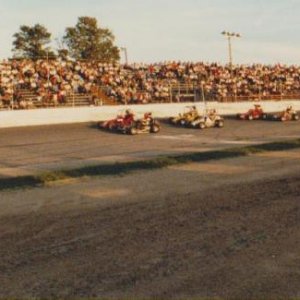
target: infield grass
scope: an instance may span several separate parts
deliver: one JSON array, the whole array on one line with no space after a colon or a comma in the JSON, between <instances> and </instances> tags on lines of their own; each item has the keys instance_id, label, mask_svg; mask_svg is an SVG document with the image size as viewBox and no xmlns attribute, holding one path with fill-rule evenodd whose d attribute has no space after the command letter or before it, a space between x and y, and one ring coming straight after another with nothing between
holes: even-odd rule
<instances>
[{"instance_id":1,"label":"infield grass","mask_svg":"<svg viewBox=\"0 0 300 300\"><path fill-rule=\"evenodd\" d=\"M249 156L253 154L265 152L290 150L300 148L300 139L292 139L294 140L274 142L250 146L238 147L220 150L201 152L188 153L177 155L162 156L146 160L107 164L102 164L77 168L73 169L52 171L36 175L32 175L4 178L0 178L0 190L12 189L29 188L46 185L48 183L63 180L87 177L120 175L139 170L161 169L169 166L194 162L202 162L212 160L216 160L239 157L245 156Z\"/></svg>"}]
</instances>

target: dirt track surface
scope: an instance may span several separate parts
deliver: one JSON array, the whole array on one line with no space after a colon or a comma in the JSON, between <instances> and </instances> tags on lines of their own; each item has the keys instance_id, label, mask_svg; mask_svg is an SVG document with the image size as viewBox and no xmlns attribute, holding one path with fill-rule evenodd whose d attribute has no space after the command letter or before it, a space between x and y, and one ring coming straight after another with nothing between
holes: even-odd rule
<instances>
[{"instance_id":1,"label":"dirt track surface","mask_svg":"<svg viewBox=\"0 0 300 300\"><path fill-rule=\"evenodd\" d=\"M263 121L241 121L228 119L223 129L212 128L203 130L175 127L163 122L160 134L144 134L137 136L130 136L102 131L97 129L94 124L82 124L47 126L4 129L0 129L0 177L23 175L49 170L65 168L71 168L97 164L104 162L125 161L147 158L164 154L202 151L247 145L299 137L300 122L288 122L284 123Z\"/></svg>"},{"instance_id":2,"label":"dirt track surface","mask_svg":"<svg viewBox=\"0 0 300 300\"><path fill-rule=\"evenodd\" d=\"M0 200L0 297L82 297L101 296L117 298L124 297L159 297L163 298L218 297L244 299L300 297L300 150L259 154L247 157L175 166L161 170L134 173L119 177L107 177L60 183L44 188L2 192Z\"/></svg>"}]
</instances>

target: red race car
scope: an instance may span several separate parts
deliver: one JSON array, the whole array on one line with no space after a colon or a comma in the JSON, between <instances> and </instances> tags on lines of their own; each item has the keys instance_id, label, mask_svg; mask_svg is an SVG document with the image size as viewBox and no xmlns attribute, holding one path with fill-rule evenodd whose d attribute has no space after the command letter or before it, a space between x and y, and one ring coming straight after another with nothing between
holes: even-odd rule
<instances>
[{"instance_id":1,"label":"red race car","mask_svg":"<svg viewBox=\"0 0 300 300\"><path fill-rule=\"evenodd\" d=\"M135 122L134 115L131 111L132 110L126 110L125 114L121 113L114 119L110 119L112 120L98 122L98 128L103 129L125 133L129 133L130 129L131 128L133 123Z\"/></svg>"},{"instance_id":2,"label":"red race car","mask_svg":"<svg viewBox=\"0 0 300 300\"><path fill-rule=\"evenodd\" d=\"M264 114L263 110L259 104L255 104L254 107L254 108L248 110L248 112L240 114L237 114L237 118L243 120L254 120L263 119Z\"/></svg>"},{"instance_id":3,"label":"red race car","mask_svg":"<svg viewBox=\"0 0 300 300\"><path fill-rule=\"evenodd\" d=\"M134 118L134 114L130 110L126 110L125 114L120 114L114 119L106 121L98 122L98 128L113 131L122 132L120 133L135 135L141 133L158 133L160 130L160 126L159 122L152 117L152 113L148 112L144 114L143 118L137 120Z\"/></svg>"}]
</instances>

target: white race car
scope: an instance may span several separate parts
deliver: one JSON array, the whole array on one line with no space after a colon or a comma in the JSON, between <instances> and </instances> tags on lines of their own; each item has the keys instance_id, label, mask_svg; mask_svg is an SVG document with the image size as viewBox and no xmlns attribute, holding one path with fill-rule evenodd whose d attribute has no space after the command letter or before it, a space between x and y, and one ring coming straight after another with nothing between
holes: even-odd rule
<instances>
[{"instance_id":1,"label":"white race car","mask_svg":"<svg viewBox=\"0 0 300 300\"><path fill-rule=\"evenodd\" d=\"M224 120L221 116L217 114L215 109L210 109L212 110L207 110L205 114L199 118L190 123L191 127L203 129L205 128L216 127L220 128L224 127Z\"/></svg>"}]
</instances>

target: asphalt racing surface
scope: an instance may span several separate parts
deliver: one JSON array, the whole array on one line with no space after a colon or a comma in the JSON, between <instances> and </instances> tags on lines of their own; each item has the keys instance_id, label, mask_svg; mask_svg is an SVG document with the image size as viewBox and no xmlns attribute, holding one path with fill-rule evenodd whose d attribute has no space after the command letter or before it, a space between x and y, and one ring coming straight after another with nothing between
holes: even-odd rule
<instances>
[{"instance_id":1,"label":"asphalt racing surface","mask_svg":"<svg viewBox=\"0 0 300 300\"><path fill-rule=\"evenodd\" d=\"M0 299L74 299L78 298L125 299L298 299L300 294L300 203L299 199L300 181L300 148L286 150L257 152L250 155L198 162L188 162L155 169L140 169L117 176L89 176L56 181L31 187L3 188L0 193L0 268ZM256 121L249 121L226 120L225 128L200 130L173 127L163 123L161 132L156 135L147 134L131 136L100 131L92 124L83 124L7 129L0 130L0 176L16 176L22 173L123 160L140 159L162 154L202 151L282 140L299 138L300 122L281 123Z\"/></svg>"},{"instance_id":2,"label":"asphalt racing surface","mask_svg":"<svg viewBox=\"0 0 300 300\"><path fill-rule=\"evenodd\" d=\"M94 123L88 123L65 125L41 126L33 127L0 129L0 177L14 176L30 174L41 171L77 167L102 163L106 162L127 161L152 157L160 155L211 150L262 143L266 142L296 138L300 137L300 122L246 121L242 121L231 119L225 119L225 128L192 129L173 126L161 120L161 131L157 134L142 134L135 136L126 135L99 130Z\"/></svg>"}]
</instances>

